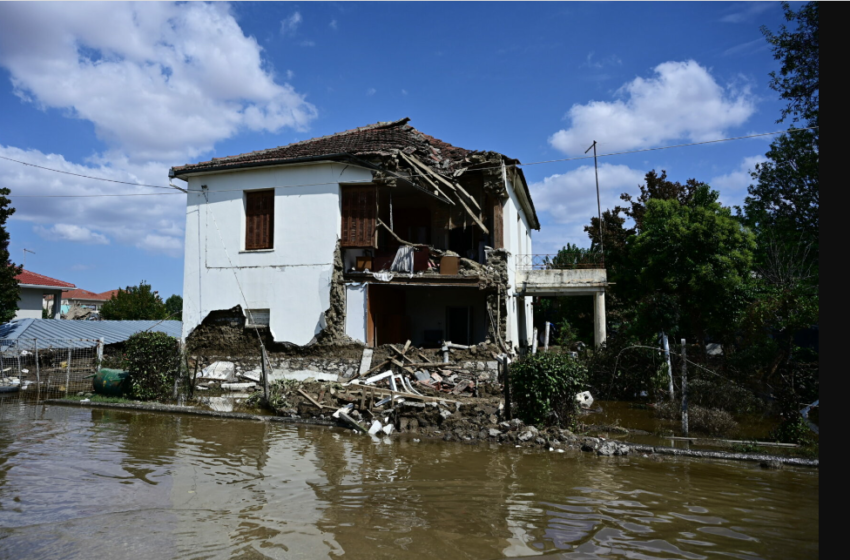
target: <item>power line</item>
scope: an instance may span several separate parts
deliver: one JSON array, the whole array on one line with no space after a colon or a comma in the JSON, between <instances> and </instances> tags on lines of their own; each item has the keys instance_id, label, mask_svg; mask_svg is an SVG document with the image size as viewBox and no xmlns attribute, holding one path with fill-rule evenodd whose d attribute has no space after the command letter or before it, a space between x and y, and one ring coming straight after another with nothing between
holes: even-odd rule
<instances>
[{"instance_id":1,"label":"power line","mask_svg":"<svg viewBox=\"0 0 850 560\"><path fill-rule=\"evenodd\" d=\"M135 193L113 194L74 195L25 195L9 194L8 197L23 198L83 198L106 197L121 197L144 196L178 195L183 193L175 192L169 192L167 193Z\"/></svg>"},{"instance_id":2,"label":"power line","mask_svg":"<svg viewBox=\"0 0 850 560\"><path fill-rule=\"evenodd\" d=\"M141 187L165 189L173 189L178 188L173 186L164 186L136 183L111 179L100 177L90 176L71 172L42 166L26 162L3 156L0 156L1 159L40 169L78 177L115 183Z\"/></svg>"},{"instance_id":3,"label":"power line","mask_svg":"<svg viewBox=\"0 0 850 560\"><path fill-rule=\"evenodd\" d=\"M595 157L606 157L639 153L669 149L702 145L753 138L786 133L817 129L817 126L802 128L792 129L698 142L627 151L615 152L600 154ZM0 155L1 159L49 171L90 179L141 187L175 190L182 192L190 192L175 186L164 186L135 183L79 174L41 166ZM11 194L6 196L21 198L82 198L105 197L134 196L155 196L180 193L169 193L145 194L130 193L124 194L68 195L23 195ZM580 157L564 158L525 163L507 164L506 167L521 167L544 164L591 159L595 156L578 156ZM318 183L283 185L287 187L325 186L335 184L339 182ZM469 169L467 171L478 171L502 168L494 166ZM408 178L424 177L425 173L414 173L403 177ZM218 190L215 192L240 192L244 189L233 189L231 190ZM355 184L360 183L369 184L373 181L356 182L348 182L348 184ZM353 166L362 167L355 164L348 164Z\"/></svg>"}]
</instances>

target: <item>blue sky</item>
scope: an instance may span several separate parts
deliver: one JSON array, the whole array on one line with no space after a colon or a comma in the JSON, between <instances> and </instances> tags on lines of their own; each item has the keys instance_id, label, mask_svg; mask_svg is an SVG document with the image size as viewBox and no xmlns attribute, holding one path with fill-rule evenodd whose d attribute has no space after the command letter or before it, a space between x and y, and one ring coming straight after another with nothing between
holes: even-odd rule
<instances>
[{"instance_id":1,"label":"blue sky","mask_svg":"<svg viewBox=\"0 0 850 560\"><path fill-rule=\"evenodd\" d=\"M758 28L763 24L775 31L783 21L779 2L549 3L219 3L63 4L3 2L0 11L0 156L74 173L167 187L170 166L281 145L372 123L410 117L415 128L460 147L498 151L527 163L579 156L596 139L600 153L627 151L786 129L775 122L783 105L768 85L768 72L779 68ZM0 184L11 188L16 214L9 220L11 258L20 263L27 247L27 268L98 292L147 281L164 296L182 292L184 197L163 190L96 181L45 171L0 159ZM718 189L725 204L741 204L750 180L747 173L768 149L769 137L599 159L603 208L615 205L621 192L635 192L648 169L665 169L674 181L696 177ZM597 211L591 160L525 166L543 228L534 237L535 253L551 253L568 242L589 245L582 228ZM55 195L106 195L146 195L60 198Z\"/></svg>"}]
</instances>

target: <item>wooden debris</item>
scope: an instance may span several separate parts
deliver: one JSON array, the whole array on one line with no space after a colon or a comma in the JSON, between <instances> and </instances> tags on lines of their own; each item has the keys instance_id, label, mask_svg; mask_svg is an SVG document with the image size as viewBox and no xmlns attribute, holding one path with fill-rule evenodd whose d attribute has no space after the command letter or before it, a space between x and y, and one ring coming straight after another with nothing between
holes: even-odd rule
<instances>
[{"instance_id":1,"label":"wooden debris","mask_svg":"<svg viewBox=\"0 0 850 560\"><path fill-rule=\"evenodd\" d=\"M298 392L307 399L314 405L321 409L328 408L318 402L308 394L300 388L299 387Z\"/></svg>"}]
</instances>

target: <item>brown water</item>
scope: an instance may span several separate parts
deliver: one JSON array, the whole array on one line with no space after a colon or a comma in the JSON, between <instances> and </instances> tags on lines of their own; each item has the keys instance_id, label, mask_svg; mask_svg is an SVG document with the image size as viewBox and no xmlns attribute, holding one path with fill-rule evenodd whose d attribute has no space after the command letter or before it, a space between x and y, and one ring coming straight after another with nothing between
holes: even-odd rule
<instances>
[{"instance_id":1,"label":"brown water","mask_svg":"<svg viewBox=\"0 0 850 560\"><path fill-rule=\"evenodd\" d=\"M276 558L496 558L540 555L547 558L748 558L817 558L819 472L815 469L762 470L756 464L697 461L670 457L660 461L642 457L599 458L586 453L563 453L395 438L384 442L335 429L55 406L0 406L0 558L140 558L253 559Z\"/></svg>"}]
</instances>

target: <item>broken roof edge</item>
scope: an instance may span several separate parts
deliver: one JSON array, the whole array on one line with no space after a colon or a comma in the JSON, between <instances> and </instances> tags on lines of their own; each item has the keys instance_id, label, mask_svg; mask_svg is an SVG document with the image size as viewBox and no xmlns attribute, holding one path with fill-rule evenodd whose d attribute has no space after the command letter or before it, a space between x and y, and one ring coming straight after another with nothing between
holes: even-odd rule
<instances>
[{"instance_id":1,"label":"broken roof edge","mask_svg":"<svg viewBox=\"0 0 850 560\"><path fill-rule=\"evenodd\" d=\"M248 165L238 165L246 162L233 161L233 164L227 164L228 160L236 160L250 156L258 156L274 152L281 149L312 143L322 140L348 135L360 132L402 126L408 123L411 119L407 117L393 121L381 121L368 125L326 135L311 138L277 147L258 150L217 158L212 158L208 161L171 167L169 171L169 177L178 177L196 172L201 172L206 168L213 168L217 170L236 169L243 167L252 167ZM316 160L315 158L327 159L337 155L350 155L346 153L315 156L304 156L296 158L274 158L267 160L253 160L262 165L271 165L295 163L306 158L311 158L304 161Z\"/></svg>"},{"instance_id":2,"label":"broken roof edge","mask_svg":"<svg viewBox=\"0 0 850 560\"><path fill-rule=\"evenodd\" d=\"M186 166L176 168L172 167L169 171L169 178L180 178L208 174L214 174L236 170L243 169L263 167L270 167L303 163L326 161L333 162L345 159L353 159L354 155L347 153L338 153L317 156L305 156L293 158L279 158L263 160L239 161L228 164L221 164L218 160L214 162L202 162L210 164L205 167L199 167L203 164L192 164L193 169L187 169L182 172L174 172ZM241 156L231 156L235 158Z\"/></svg>"}]
</instances>

